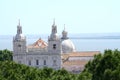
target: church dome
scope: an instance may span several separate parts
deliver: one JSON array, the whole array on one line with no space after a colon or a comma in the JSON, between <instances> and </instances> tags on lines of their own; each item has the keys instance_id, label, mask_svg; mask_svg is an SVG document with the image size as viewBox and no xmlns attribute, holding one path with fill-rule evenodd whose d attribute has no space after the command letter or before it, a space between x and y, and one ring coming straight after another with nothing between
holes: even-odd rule
<instances>
[{"instance_id":1,"label":"church dome","mask_svg":"<svg viewBox=\"0 0 120 80\"><path fill-rule=\"evenodd\" d=\"M63 39L62 42L62 49L63 53L66 53L75 52L75 47L73 43L70 39Z\"/></svg>"}]
</instances>

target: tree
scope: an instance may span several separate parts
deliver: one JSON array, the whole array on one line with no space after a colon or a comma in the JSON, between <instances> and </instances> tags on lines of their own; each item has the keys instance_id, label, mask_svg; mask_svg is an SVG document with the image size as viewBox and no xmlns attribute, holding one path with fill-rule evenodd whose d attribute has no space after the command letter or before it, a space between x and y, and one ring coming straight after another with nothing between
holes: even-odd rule
<instances>
[{"instance_id":1,"label":"tree","mask_svg":"<svg viewBox=\"0 0 120 80\"><path fill-rule=\"evenodd\" d=\"M11 60L9 61L13 60L12 54L14 54L12 52L6 49L4 50L0 50L0 61Z\"/></svg>"},{"instance_id":2,"label":"tree","mask_svg":"<svg viewBox=\"0 0 120 80\"><path fill-rule=\"evenodd\" d=\"M83 72L87 72L92 74L92 80L120 80L120 51L116 50L112 51L113 50L105 50L103 54L95 55L93 60L88 62L88 65L87 63Z\"/></svg>"}]
</instances>

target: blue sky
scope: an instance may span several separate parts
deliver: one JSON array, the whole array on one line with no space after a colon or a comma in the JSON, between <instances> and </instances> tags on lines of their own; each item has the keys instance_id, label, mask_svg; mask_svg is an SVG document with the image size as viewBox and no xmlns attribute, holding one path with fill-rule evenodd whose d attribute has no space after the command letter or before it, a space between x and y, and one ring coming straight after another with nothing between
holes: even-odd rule
<instances>
[{"instance_id":1,"label":"blue sky","mask_svg":"<svg viewBox=\"0 0 120 80\"><path fill-rule=\"evenodd\" d=\"M0 0L0 35L8 35L8 34L12 35L16 34L16 27L18 23L19 18L20 19L24 34L47 34L51 32L51 25L53 24L53 20L55 17L56 24L58 28L58 34L59 32L60 34L64 27L64 23L66 26L66 30L70 33L103 33L120 32L120 0Z\"/></svg>"}]
</instances>

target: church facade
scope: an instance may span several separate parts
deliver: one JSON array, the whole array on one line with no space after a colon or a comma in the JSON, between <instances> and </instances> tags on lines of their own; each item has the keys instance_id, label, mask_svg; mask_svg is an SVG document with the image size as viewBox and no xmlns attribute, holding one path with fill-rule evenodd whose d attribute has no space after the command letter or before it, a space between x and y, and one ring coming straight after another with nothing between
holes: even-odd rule
<instances>
[{"instance_id":1,"label":"church facade","mask_svg":"<svg viewBox=\"0 0 120 80\"><path fill-rule=\"evenodd\" d=\"M49 67L55 69L56 69L56 70L61 68L63 63L62 58L62 54L68 54L66 53L76 52L75 47L71 40L67 37L67 33L64 28L62 33L62 37L59 36L57 32L57 25L56 27L55 22L54 20L52 27L50 36L48 38L48 42L43 41L42 39L38 39L36 42L31 45L26 45L27 41L26 43L26 36L23 35L22 30L22 26L20 25L20 21L17 27L17 33L13 38L13 60L18 63L23 64L30 66L41 68L45 67Z\"/></svg>"}]
</instances>

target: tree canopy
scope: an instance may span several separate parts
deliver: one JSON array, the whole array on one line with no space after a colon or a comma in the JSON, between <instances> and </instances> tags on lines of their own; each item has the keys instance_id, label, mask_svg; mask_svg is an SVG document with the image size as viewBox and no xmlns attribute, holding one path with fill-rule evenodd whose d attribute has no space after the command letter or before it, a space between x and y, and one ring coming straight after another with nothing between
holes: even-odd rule
<instances>
[{"instance_id":1,"label":"tree canopy","mask_svg":"<svg viewBox=\"0 0 120 80\"><path fill-rule=\"evenodd\" d=\"M104 53L99 54L94 56L94 59L88 62L85 66L85 67L84 71L79 74L74 74L67 71L65 69L55 70L46 67L41 69L27 66L22 64L18 64L12 61L12 52L8 50L0 50L0 80L120 80L120 51L118 50L113 50L115 51L109 50L105 50Z\"/></svg>"},{"instance_id":2,"label":"tree canopy","mask_svg":"<svg viewBox=\"0 0 120 80\"><path fill-rule=\"evenodd\" d=\"M95 80L120 80L120 51L118 51L117 49L113 51L111 50L106 50L105 49L104 54L95 55L93 60L88 62L88 65L87 63L83 72L87 72L91 74L92 76L92 78L90 79Z\"/></svg>"},{"instance_id":3,"label":"tree canopy","mask_svg":"<svg viewBox=\"0 0 120 80\"><path fill-rule=\"evenodd\" d=\"M12 60L12 52L6 49L4 50L0 50L0 80L75 80L76 77L77 76L69 72L64 69L58 70L54 70L51 68L49 68L45 67L41 69L27 66L23 64L18 64L13 61Z\"/></svg>"},{"instance_id":4,"label":"tree canopy","mask_svg":"<svg viewBox=\"0 0 120 80\"><path fill-rule=\"evenodd\" d=\"M11 61L13 59L12 54L14 54L10 51L6 49L4 50L0 50L0 61L4 61L7 60Z\"/></svg>"}]
</instances>

